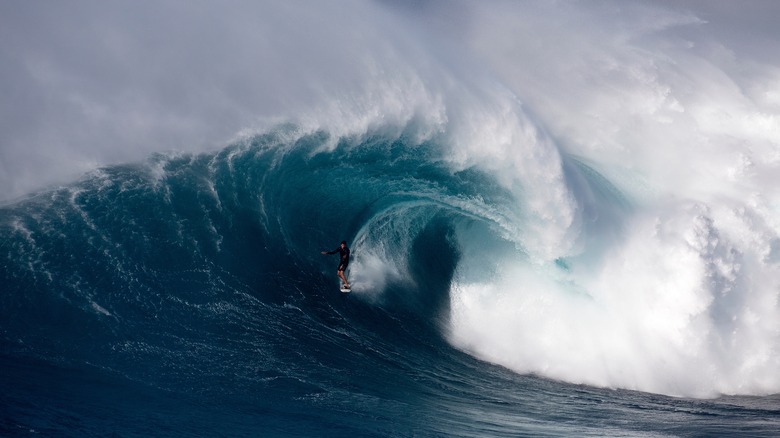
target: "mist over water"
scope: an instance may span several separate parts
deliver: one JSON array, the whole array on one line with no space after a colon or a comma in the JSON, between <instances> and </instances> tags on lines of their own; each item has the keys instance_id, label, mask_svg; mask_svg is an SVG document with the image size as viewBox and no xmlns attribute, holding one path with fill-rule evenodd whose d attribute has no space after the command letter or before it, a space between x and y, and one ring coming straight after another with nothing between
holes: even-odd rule
<instances>
[{"instance_id":1,"label":"mist over water","mask_svg":"<svg viewBox=\"0 0 780 438\"><path fill-rule=\"evenodd\" d=\"M743 42L718 39L732 31L718 21L708 26L707 17L634 3L593 32L584 29L599 12L538 6L536 20L518 24L504 14L485 13L492 32L519 36L502 40L485 36L474 45L501 49L483 51L536 115L537 127L554 136L567 177L565 188L575 205L556 203L557 197L544 196L550 211L569 212L564 222L532 208L546 220L541 235L557 234L567 238L546 240L541 252L520 238L532 261L527 265L509 259L497 263L498 281L458 284L453 295L453 340L481 356L516 369L589 384L624 387L668 394L705 396L720 393L770 393L778 391L778 312L779 274L778 255L780 135L776 89L779 75L776 56L756 57L756 47L744 54L737 50ZM556 48L533 43L530 35L556 37ZM550 182L540 179L524 183L524 192L550 187ZM527 63L515 64L510 60L523 58Z\"/></svg>"},{"instance_id":2,"label":"mist over water","mask_svg":"<svg viewBox=\"0 0 780 438\"><path fill-rule=\"evenodd\" d=\"M401 140L410 148L431 148L427 159L453 173L475 171L491 179L468 193L442 193L433 185L405 186L417 203L392 205L362 224L353 240L364 255L351 266L357 284L370 285L360 299L380 304L384 284L413 276L394 246L409 247L403 236L376 230L430 219L427 201L453 214L452 233L433 242L454 242L461 257L454 271L444 332L452 344L473 355L521 373L533 373L574 383L697 397L725 394L768 394L780 392L780 64L777 31L764 20L780 12L772 2L754 2L738 8L721 2L443 2L401 3L342 2L337 5L295 1L276 4L233 2L217 10L211 3L132 3L4 4L0 7L0 89L7 98L0 103L0 196L6 203L33 191L70 182L86 171L171 150L193 153L217 150L289 121L296 124L295 138L322 131L329 135L313 154L337 151L341 139L358 148L373 136Z\"/></svg>"}]
</instances>

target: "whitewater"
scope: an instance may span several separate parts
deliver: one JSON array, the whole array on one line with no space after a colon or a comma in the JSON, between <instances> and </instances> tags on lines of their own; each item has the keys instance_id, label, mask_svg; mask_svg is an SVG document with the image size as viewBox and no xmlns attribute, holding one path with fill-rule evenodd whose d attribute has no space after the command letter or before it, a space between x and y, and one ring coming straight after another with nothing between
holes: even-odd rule
<instances>
[{"instance_id":1,"label":"whitewater","mask_svg":"<svg viewBox=\"0 0 780 438\"><path fill-rule=\"evenodd\" d=\"M0 283L0 429L5 435L124 436L573 436L773 436L780 427L780 58L773 19L780 10L769 2L728 3L691 1L515 2L287 2L283 5L238 1L219 9L209 3L7 4L0 5L0 85L6 98L0 105ZM353 292L339 293L335 259L320 255L346 239L354 255L348 271Z\"/></svg>"}]
</instances>

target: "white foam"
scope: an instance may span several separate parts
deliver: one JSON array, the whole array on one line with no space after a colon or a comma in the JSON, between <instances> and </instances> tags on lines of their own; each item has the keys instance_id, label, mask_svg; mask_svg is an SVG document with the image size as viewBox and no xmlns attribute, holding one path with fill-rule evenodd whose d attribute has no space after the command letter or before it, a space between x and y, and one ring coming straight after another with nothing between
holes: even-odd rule
<instances>
[{"instance_id":1,"label":"white foam","mask_svg":"<svg viewBox=\"0 0 780 438\"><path fill-rule=\"evenodd\" d=\"M523 11L536 19L522 20L519 9L509 3L495 9L479 9L482 22L472 44L483 52L493 68L536 114L561 149L586 160L629 198L633 206L625 216L588 218L618 224L621 229L605 231L583 225L581 214L588 200L555 195L573 182L558 182L554 155L528 154L512 167L526 174L520 181L518 198L535 192L543 206L535 211L561 210L560 219L546 221L547 228L529 226L548 236L530 247L532 260L503 258L492 281L469 282L467 276L452 288L452 341L472 353L522 372L534 372L568 381L681 395L710 396L720 393L779 393L780 331L780 263L777 256L780 233L780 113L770 90L777 82L780 60L744 50L750 31L737 37L730 33L728 20L709 25L694 14L634 3L593 32L588 27L608 10L540 5ZM736 11L744 18L768 13L759 9ZM487 151L502 164L506 164L506 152ZM568 260L566 270L552 262L556 254ZM543 151L545 140L526 139L524 145L536 143ZM567 247L560 235L582 242ZM535 45L538 39L557 41L556 45ZM539 177L530 170L541 156ZM723 20L722 16L707 14L710 19Z\"/></svg>"}]
</instances>

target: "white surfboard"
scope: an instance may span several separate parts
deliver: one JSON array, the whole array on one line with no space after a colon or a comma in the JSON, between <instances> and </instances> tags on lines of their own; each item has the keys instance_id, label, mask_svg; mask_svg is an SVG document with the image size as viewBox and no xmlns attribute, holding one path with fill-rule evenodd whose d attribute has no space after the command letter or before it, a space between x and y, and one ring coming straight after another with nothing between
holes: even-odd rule
<instances>
[{"instance_id":1,"label":"white surfboard","mask_svg":"<svg viewBox=\"0 0 780 438\"><path fill-rule=\"evenodd\" d=\"M351 292L351 289L350 288L346 288L342 286L340 289L341 292L343 293L347 293Z\"/></svg>"}]
</instances>

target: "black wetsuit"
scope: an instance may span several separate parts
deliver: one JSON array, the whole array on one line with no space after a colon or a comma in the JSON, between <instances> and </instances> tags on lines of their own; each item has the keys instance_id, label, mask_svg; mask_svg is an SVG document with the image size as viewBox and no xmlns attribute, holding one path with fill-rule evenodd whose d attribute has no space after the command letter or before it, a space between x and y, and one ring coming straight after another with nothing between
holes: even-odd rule
<instances>
[{"instance_id":1,"label":"black wetsuit","mask_svg":"<svg viewBox=\"0 0 780 438\"><path fill-rule=\"evenodd\" d=\"M340 254L340 263L337 271L345 271L349 263L350 249L344 245L343 249L340 245L338 248L334 250L326 253L330 255L338 253Z\"/></svg>"}]
</instances>

